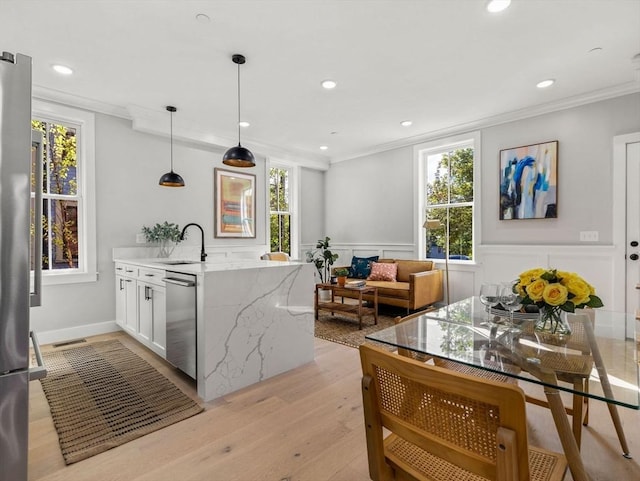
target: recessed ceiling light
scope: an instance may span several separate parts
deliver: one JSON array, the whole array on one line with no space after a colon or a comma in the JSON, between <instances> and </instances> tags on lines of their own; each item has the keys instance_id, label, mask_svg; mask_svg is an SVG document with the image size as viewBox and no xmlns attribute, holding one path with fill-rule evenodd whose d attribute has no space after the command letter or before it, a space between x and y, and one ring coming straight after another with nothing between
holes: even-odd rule
<instances>
[{"instance_id":1,"label":"recessed ceiling light","mask_svg":"<svg viewBox=\"0 0 640 481\"><path fill-rule=\"evenodd\" d=\"M537 84L536 85L537 88L546 88L554 84L556 80L552 79L547 79L542 81Z\"/></svg>"},{"instance_id":2,"label":"recessed ceiling light","mask_svg":"<svg viewBox=\"0 0 640 481\"><path fill-rule=\"evenodd\" d=\"M237 124L241 127L245 128L250 126L250 123L247 121L241 121Z\"/></svg>"},{"instance_id":3,"label":"recessed ceiling light","mask_svg":"<svg viewBox=\"0 0 640 481\"><path fill-rule=\"evenodd\" d=\"M52 66L53 70L60 74L65 75L71 75L74 71L69 67L63 65L57 64Z\"/></svg>"},{"instance_id":4,"label":"recessed ceiling light","mask_svg":"<svg viewBox=\"0 0 640 481\"><path fill-rule=\"evenodd\" d=\"M210 17L207 15L202 13L195 15L196 20L201 23L207 23L210 21Z\"/></svg>"},{"instance_id":5,"label":"recessed ceiling light","mask_svg":"<svg viewBox=\"0 0 640 481\"><path fill-rule=\"evenodd\" d=\"M510 6L511 0L492 0L488 2L487 7L486 7L488 12L492 13L496 13L504 10Z\"/></svg>"},{"instance_id":6,"label":"recessed ceiling light","mask_svg":"<svg viewBox=\"0 0 640 481\"><path fill-rule=\"evenodd\" d=\"M590 48L589 53L600 53L603 49L600 47L595 47L591 49Z\"/></svg>"},{"instance_id":7,"label":"recessed ceiling light","mask_svg":"<svg viewBox=\"0 0 640 481\"><path fill-rule=\"evenodd\" d=\"M407 127L412 125L412 121L410 120L405 120L400 122L400 125L404 127Z\"/></svg>"},{"instance_id":8,"label":"recessed ceiling light","mask_svg":"<svg viewBox=\"0 0 640 481\"><path fill-rule=\"evenodd\" d=\"M322 145L321 147L320 145L320 150L328 150L328 146L324 145Z\"/></svg>"},{"instance_id":9,"label":"recessed ceiling light","mask_svg":"<svg viewBox=\"0 0 640 481\"><path fill-rule=\"evenodd\" d=\"M336 87L338 83L333 80L328 79L321 82L322 87L326 89L332 89Z\"/></svg>"}]
</instances>

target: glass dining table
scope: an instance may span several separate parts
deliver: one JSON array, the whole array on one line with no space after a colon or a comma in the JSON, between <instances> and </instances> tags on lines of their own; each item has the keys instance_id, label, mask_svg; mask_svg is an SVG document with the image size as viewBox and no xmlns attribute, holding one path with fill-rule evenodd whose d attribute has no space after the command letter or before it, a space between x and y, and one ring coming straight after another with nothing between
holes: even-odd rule
<instances>
[{"instance_id":1,"label":"glass dining table","mask_svg":"<svg viewBox=\"0 0 640 481\"><path fill-rule=\"evenodd\" d=\"M412 317L394 326L367 335L366 339L425 356L503 375L521 382L543 385L545 400L526 399L550 408L574 481L590 480L579 452L581 427L583 420L585 399L590 398L606 402L625 457L630 457L627 443L617 410L618 406L640 410L639 368L640 324L633 314L608 311L601 309L583 310L578 314L568 316L572 334L560 337L544 335L533 330L536 314L515 313L512 325L508 313L494 308L488 312L477 297L471 297L447 306ZM566 407L560 392L570 393L573 400L572 407ZM573 427L569 422L568 414L573 414Z\"/></svg>"}]
</instances>

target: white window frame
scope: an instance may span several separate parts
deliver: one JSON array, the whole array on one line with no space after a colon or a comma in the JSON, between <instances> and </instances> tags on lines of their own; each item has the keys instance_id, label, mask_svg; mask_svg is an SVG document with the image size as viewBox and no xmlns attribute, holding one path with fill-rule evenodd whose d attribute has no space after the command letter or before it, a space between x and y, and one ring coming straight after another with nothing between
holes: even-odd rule
<instances>
[{"instance_id":1,"label":"white window frame","mask_svg":"<svg viewBox=\"0 0 640 481\"><path fill-rule=\"evenodd\" d=\"M266 210L266 233L267 249L270 250L270 218L271 214L270 203L270 168L286 169L289 173L289 187L290 197L289 201L290 225L290 242L291 248L290 259L299 259L299 241L300 235L299 228L300 224L299 220L300 176L300 166L290 161L268 158L266 164Z\"/></svg>"},{"instance_id":2,"label":"white window frame","mask_svg":"<svg viewBox=\"0 0 640 481\"><path fill-rule=\"evenodd\" d=\"M426 218L426 200L425 196L426 184L426 160L429 155L471 146L474 151L474 180L474 191L472 223L472 260L449 260L449 264L468 264L472 265L478 263L477 256L477 248L480 244L479 230L481 215L481 208L480 204L481 194L481 133L477 131L414 145L414 177L415 219L414 242L417 250L415 254L418 259L426 259L426 237L423 225Z\"/></svg>"},{"instance_id":3,"label":"white window frame","mask_svg":"<svg viewBox=\"0 0 640 481\"><path fill-rule=\"evenodd\" d=\"M95 202L95 115L90 112L40 100L33 98L32 107L32 118L52 123L61 123L77 129L77 161L76 174L79 181L78 192L79 201L78 206L78 268L70 269L47 270L42 272L42 286L97 281L96 207Z\"/></svg>"}]
</instances>

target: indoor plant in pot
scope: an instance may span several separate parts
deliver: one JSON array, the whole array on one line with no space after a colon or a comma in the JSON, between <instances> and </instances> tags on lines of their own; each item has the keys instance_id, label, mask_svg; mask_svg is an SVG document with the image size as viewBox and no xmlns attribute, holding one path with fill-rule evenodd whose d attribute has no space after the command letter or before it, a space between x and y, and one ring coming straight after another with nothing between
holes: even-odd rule
<instances>
[{"instance_id":1,"label":"indoor plant in pot","mask_svg":"<svg viewBox=\"0 0 640 481\"><path fill-rule=\"evenodd\" d=\"M163 224L157 223L152 227L143 226L142 231L147 242L158 244L159 248L158 258L169 257L176 245L178 243L182 240L180 236L181 232L179 226L176 224L165 221Z\"/></svg>"},{"instance_id":2,"label":"indoor plant in pot","mask_svg":"<svg viewBox=\"0 0 640 481\"><path fill-rule=\"evenodd\" d=\"M315 265L321 283L329 282L331 273L331 267L338 257L338 254L331 253L330 246L330 238L327 236L323 239L318 240L315 251L306 251L306 258L307 262L311 262ZM331 297L330 290L320 289L318 293L320 299L326 301Z\"/></svg>"},{"instance_id":3,"label":"indoor plant in pot","mask_svg":"<svg viewBox=\"0 0 640 481\"><path fill-rule=\"evenodd\" d=\"M328 282L330 278L331 267L337 259L338 255L331 252L330 247L330 239L327 235L325 238L317 241L316 247L316 251L308 251L306 254L306 258L307 262L312 262L315 264L321 283Z\"/></svg>"},{"instance_id":4,"label":"indoor plant in pot","mask_svg":"<svg viewBox=\"0 0 640 481\"><path fill-rule=\"evenodd\" d=\"M334 274L337 278L337 282L340 287L344 287L349 272L348 269L344 268L339 268L335 269Z\"/></svg>"}]
</instances>

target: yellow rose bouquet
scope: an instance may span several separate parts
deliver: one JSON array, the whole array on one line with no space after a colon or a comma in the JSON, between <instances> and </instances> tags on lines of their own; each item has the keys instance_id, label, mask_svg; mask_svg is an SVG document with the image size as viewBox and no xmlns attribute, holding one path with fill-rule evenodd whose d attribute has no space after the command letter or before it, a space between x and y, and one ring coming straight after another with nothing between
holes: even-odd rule
<instances>
[{"instance_id":1,"label":"yellow rose bouquet","mask_svg":"<svg viewBox=\"0 0 640 481\"><path fill-rule=\"evenodd\" d=\"M537 305L540 315L536 329L549 331L553 333L570 334L570 329L567 323L562 322L561 313L566 312L574 313L576 308L590 307L595 308L604 306L601 299L595 295L595 289L581 277L575 273L560 271L553 269L536 268L521 273L514 289L523 298L522 305Z\"/></svg>"}]
</instances>

